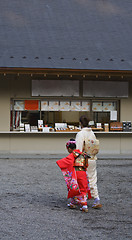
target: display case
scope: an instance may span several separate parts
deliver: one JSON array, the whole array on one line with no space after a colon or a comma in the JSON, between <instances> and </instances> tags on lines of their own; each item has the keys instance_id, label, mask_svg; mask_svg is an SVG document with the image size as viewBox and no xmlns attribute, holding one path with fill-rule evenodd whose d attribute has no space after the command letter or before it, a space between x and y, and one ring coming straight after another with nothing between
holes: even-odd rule
<instances>
[{"instance_id":1,"label":"display case","mask_svg":"<svg viewBox=\"0 0 132 240\"><path fill-rule=\"evenodd\" d=\"M98 131L105 131L104 124L110 124L110 115L111 111L118 111L119 105L119 101L115 100L111 101L112 100L100 100L96 101L91 99L75 99L71 98L67 99L58 98L50 99L51 98L45 99L38 98L36 99L11 99L11 113L10 130L17 131L35 132L39 131L44 132L42 131L47 131L46 127L50 128L48 131L79 131L79 119L81 115L86 115L89 121L93 123L93 125L88 124L93 130ZM67 124L67 128L63 129L56 128L56 123L63 124ZM118 116L119 119L119 113Z\"/></svg>"}]
</instances>

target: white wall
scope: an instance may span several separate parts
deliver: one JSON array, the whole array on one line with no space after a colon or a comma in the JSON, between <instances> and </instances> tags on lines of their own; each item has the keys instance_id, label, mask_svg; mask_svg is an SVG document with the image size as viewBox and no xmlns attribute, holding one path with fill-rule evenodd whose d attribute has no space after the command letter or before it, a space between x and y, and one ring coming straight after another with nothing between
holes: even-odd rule
<instances>
[{"instance_id":1,"label":"white wall","mask_svg":"<svg viewBox=\"0 0 132 240\"><path fill-rule=\"evenodd\" d=\"M120 119L121 123L123 121L131 121L132 123L132 82L130 82L129 85L129 97L125 99L121 99L120 110Z\"/></svg>"},{"instance_id":2,"label":"white wall","mask_svg":"<svg viewBox=\"0 0 132 240\"><path fill-rule=\"evenodd\" d=\"M9 88L9 79L5 79L7 78L3 76L1 80L0 81L0 131L9 131L10 127L10 98L9 91L10 93Z\"/></svg>"},{"instance_id":3,"label":"white wall","mask_svg":"<svg viewBox=\"0 0 132 240\"><path fill-rule=\"evenodd\" d=\"M43 133L24 133L14 132L8 133L10 132L6 133L0 133L0 154L8 153L17 154L50 154L68 154L66 148L66 142L71 138L75 138L76 134L76 133ZM107 133L103 132L101 133L97 132L99 133L95 133L97 138L100 142L100 149L99 154L132 154L132 133Z\"/></svg>"}]
</instances>

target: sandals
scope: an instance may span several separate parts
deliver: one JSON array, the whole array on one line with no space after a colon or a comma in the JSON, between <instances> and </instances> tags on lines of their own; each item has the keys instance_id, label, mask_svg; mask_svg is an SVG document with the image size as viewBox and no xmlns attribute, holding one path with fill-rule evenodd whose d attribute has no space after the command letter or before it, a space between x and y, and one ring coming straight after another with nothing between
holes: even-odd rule
<instances>
[{"instance_id":1,"label":"sandals","mask_svg":"<svg viewBox=\"0 0 132 240\"><path fill-rule=\"evenodd\" d=\"M83 206L81 209L80 207L80 211L88 213L86 212L88 212L88 208Z\"/></svg>"},{"instance_id":2,"label":"sandals","mask_svg":"<svg viewBox=\"0 0 132 240\"><path fill-rule=\"evenodd\" d=\"M67 206L71 209L76 209L77 207L77 206L71 203L67 204Z\"/></svg>"},{"instance_id":3,"label":"sandals","mask_svg":"<svg viewBox=\"0 0 132 240\"><path fill-rule=\"evenodd\" d=\"M93 202L92 208L97 209L102 208L102 204L100 204L100 200L99 199L95 199L94 204Z\"/></svg>"},{"instance_id":4,"label":"sandals","mask_svg":"<svg viewBox=\"0 0 132 240\"><path fill-rule=\"evenodd\" d=\"M77 205L70 203L66 205L71 209L76 209L77 207ZM86 206L82 206L80 209L80 211L88 213L86 212L88 212L88 208Z\"/></svg>"}]
</instances>

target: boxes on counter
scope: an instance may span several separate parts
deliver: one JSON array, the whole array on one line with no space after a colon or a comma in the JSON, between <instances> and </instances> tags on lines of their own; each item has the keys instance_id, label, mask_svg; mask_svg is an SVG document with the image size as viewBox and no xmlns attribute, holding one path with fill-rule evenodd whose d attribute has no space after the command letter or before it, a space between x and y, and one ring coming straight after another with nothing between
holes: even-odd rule
<instances>
[{"instance_id":1,"label":"boxes on counter","mask_svg":"<svg viewBox=\"0 0 132 240\"><path fill-rule=\"evenodd\" d=\"M131 131L132 127L131 126L131 121L124 121L122 122L123 126L123 131Z\"/></svg>"},{"instance_id":2,"label":"boxes on counter","mask_svg":"<svg viewBox=\"0 0 132 240\"><path fill-rule=\"evenodd\" d=\"M31 132L38 132L38 127L36 126L31 126Z\"/></svg>"},{"instance_id":3,"label":"boxes on counter","mask_svg":"<svg viewBox=\"0 0 132 240\"><path fill-rule=\"evenodd\" d=\"M105 132L109 132L109 124L108 123L104 123L104 130Z\"/></svg>"},{"instance_id":4,"label":"boxes on counter","mask_svg":"<svg viewBox=\"0 0 132 240\"><path fill-rule=\"evenodd\" d=\"M62 131L60 130L65 131L67 128L67 123L55 123L55 130L58 131Z\"/></svg>"},{"instance_id":5,"label":"boxes on counter","mask_svg":"<svg viewBox=\"0 0 132 240\"><path fill-rule=\"evenodd\" d=\"M43 120L38 120L38 131L43 131Z\"/></svg>"},{"instance_id":6,"label":"boxes on counter","mask_svg":"<svg viewBox=\"0 0 132 240\"><path fill-rule=\"evenodd\" d=\"M50 127L43 127L43 132L49 132L50 131Z\"/></svg>"},{"instance_id":7,"label":"boxes on counter","mask_svg":"<svg viewBox=\"0 0 132 240\"><path fill-rule=\"evenodd\" d=\"M100 123L96 123L96 127L98 128L102 128L102 124Z\"/></svg>"},{"instance_id":8,"label":"boxes on counter","mask_svg":"<svg viewBox=\"0 0 132 240\"><path fill-rule=\"evenodd\" d=\"M123 126L122 122L111 122L110 125L110 130L113 131L122 131L123 130Z\"/></svg>"},{"instance_id":9,"label":"boxes on counter","mask_svg":"<svg viewBox=\"0 0 132 240\"><path fill-rule=\"evenodd\" d=\"M24 123L20 123L20 132L24 132Z\"/></svg>"},{"instance_id":10,"label":"boxes on counter","mask_svg":"<svg viewBox=\"0 0 132 240\"><path fill-rule=\"evenodd\" d=\"M30 132L30 124L25 124L25 132Z\"/></svg>"}]
</instances>

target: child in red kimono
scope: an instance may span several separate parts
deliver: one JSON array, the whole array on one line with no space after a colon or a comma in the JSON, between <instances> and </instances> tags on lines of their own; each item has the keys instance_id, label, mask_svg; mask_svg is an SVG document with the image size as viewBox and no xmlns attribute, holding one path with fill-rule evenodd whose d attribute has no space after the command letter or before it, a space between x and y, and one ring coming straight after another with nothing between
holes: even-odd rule
<instances>
[{"instance_id":1,"label":"child in red kimono","mask_svg":"<svg viewBox=\"0 0 132 240\"><path fill-rule=\"evenodd\" d=\"M88 156L84 153L83 153L78 150L76 150L76 144L74 139L70 139L66 144L67 149L70 154L66 157L62 159L61 159L56 162L61 169L62 172L67 185L68 193L68 198L71 198L71 200L69 204L68 205L69 208L76 208L78 204L79 206L80 204L80 210L84 212L88 212L87 199L87 198L91 198L90 189L88 184L88 180L86 170L88 166Z\"/></svg>"}]
</instances>

